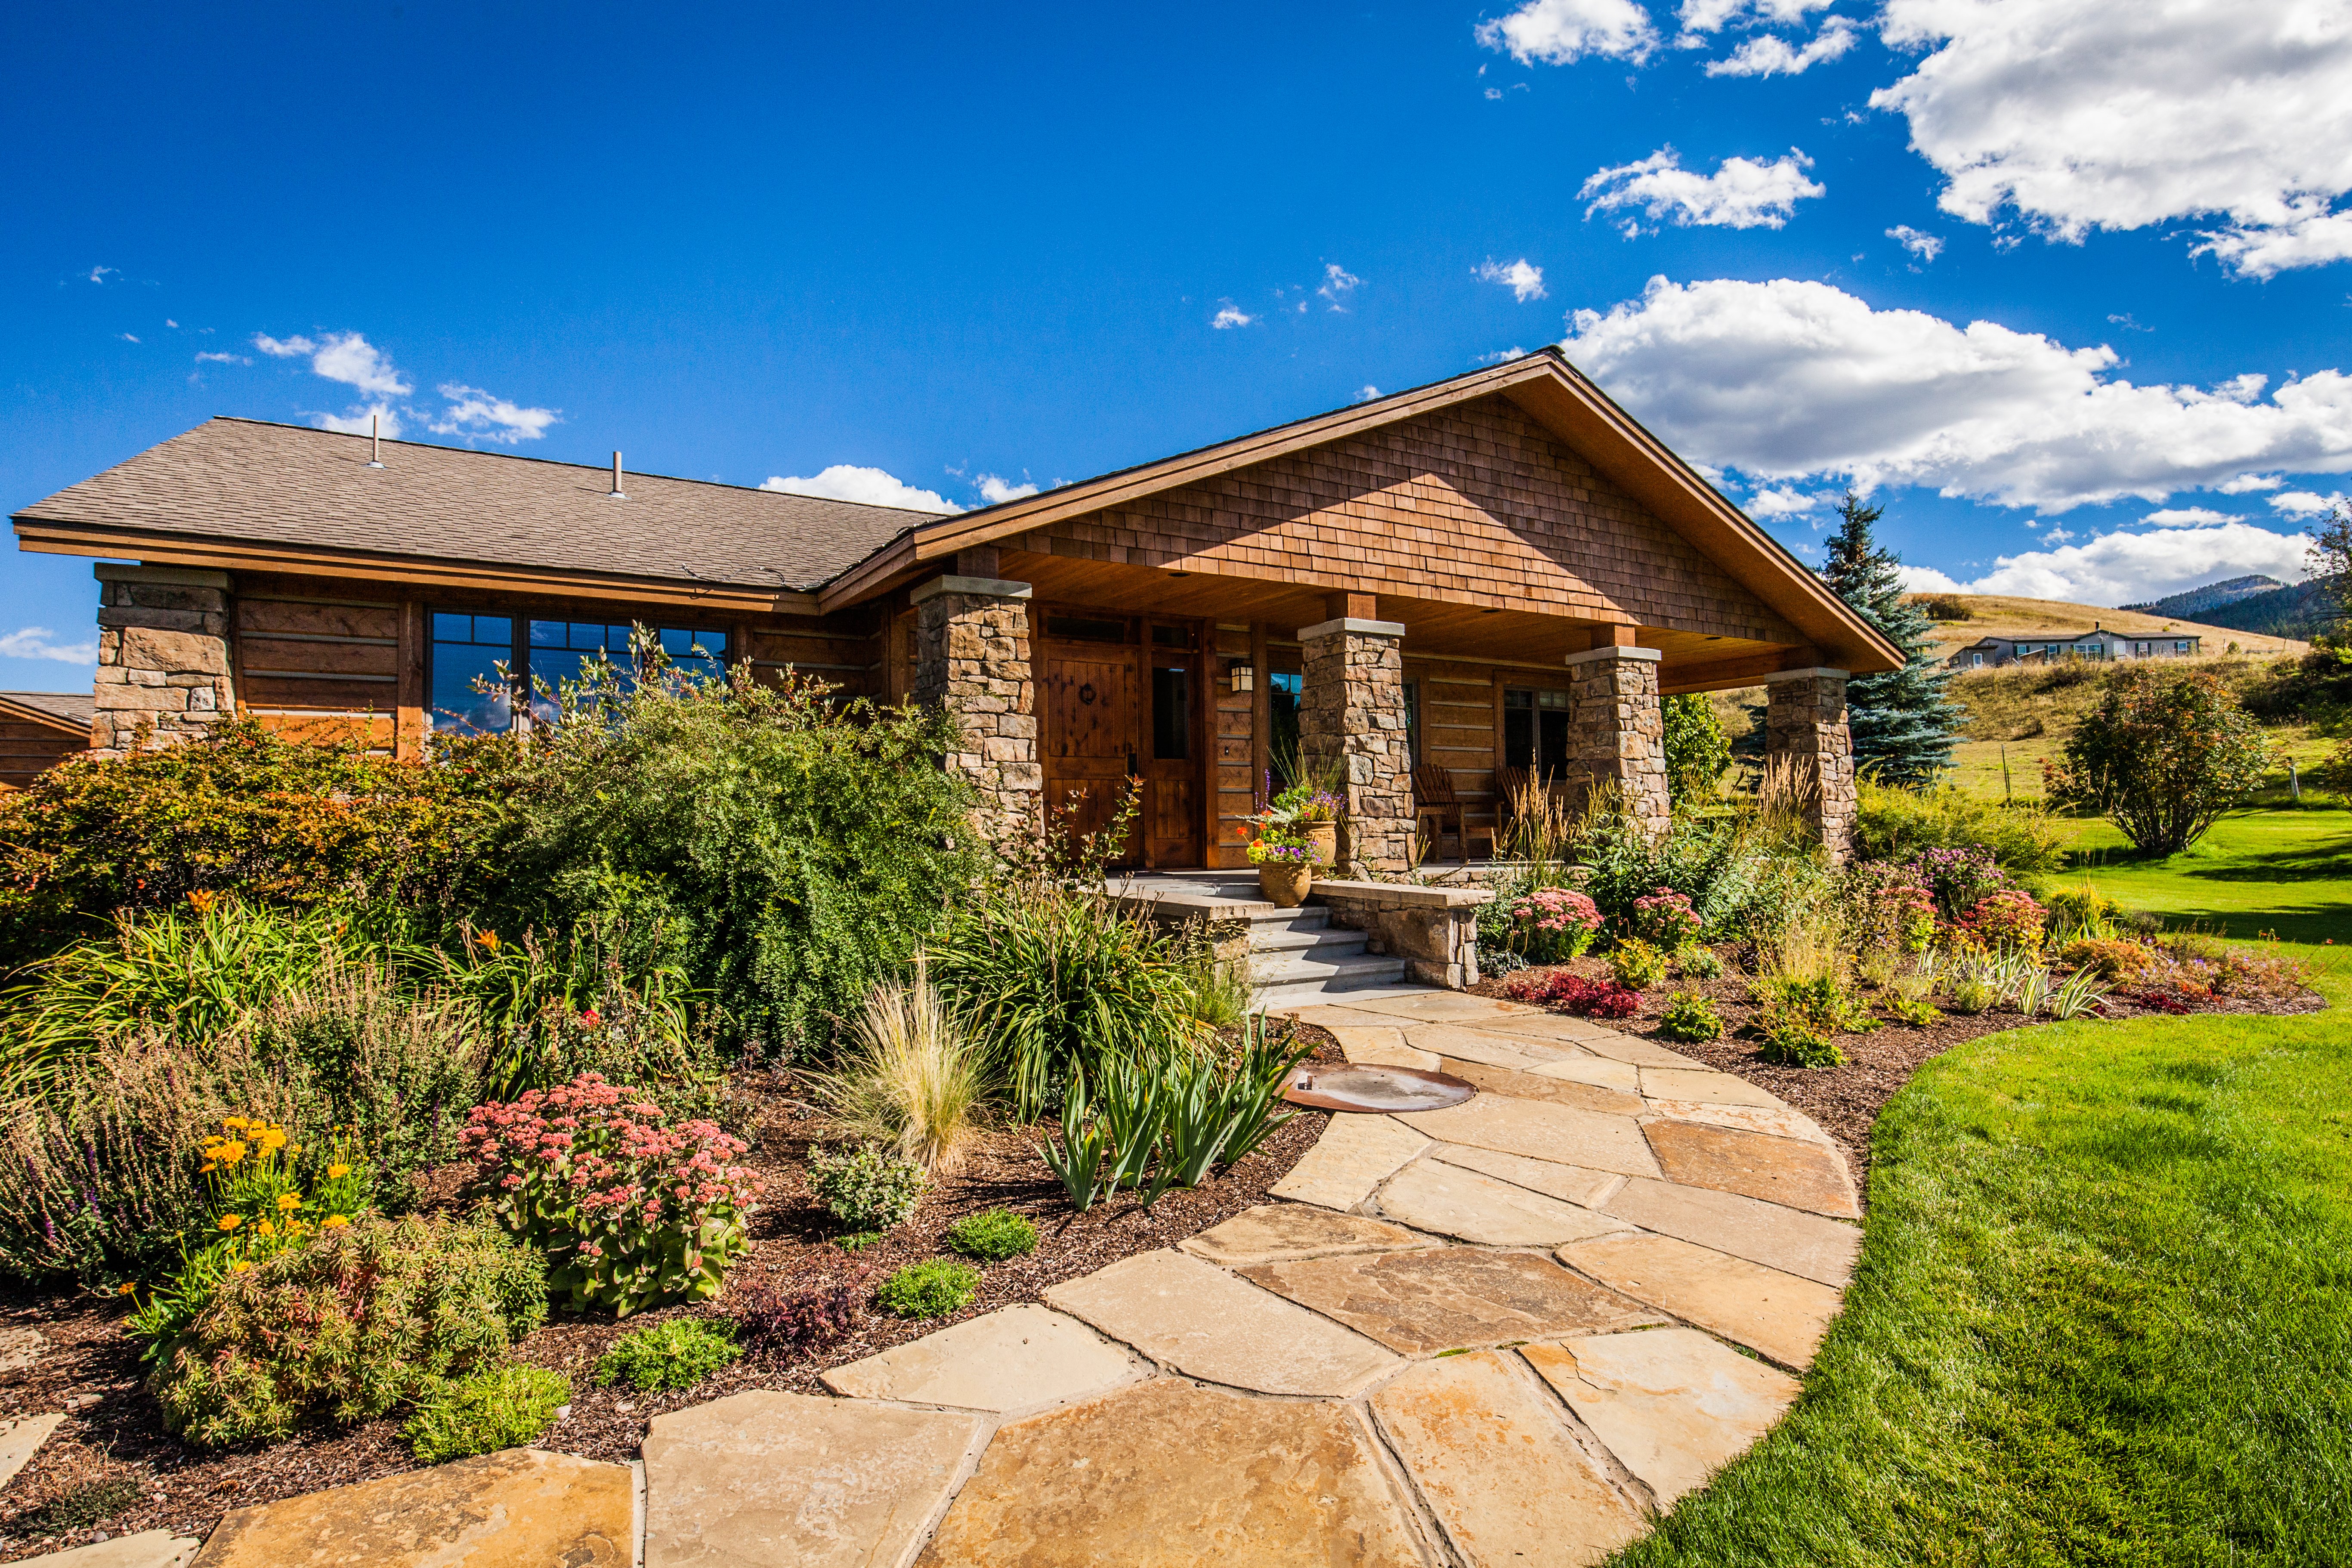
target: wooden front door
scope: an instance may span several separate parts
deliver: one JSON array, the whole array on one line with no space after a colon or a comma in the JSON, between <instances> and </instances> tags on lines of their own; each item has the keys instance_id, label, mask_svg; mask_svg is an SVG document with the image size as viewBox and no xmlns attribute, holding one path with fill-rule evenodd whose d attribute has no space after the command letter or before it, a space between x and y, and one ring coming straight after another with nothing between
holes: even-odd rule
<instances>
[{"instance_id":1,"label":"wooden front door","mask_svg":"<svg viewBox=\"0 0 2352 1568\"><path fill-rule=\"evenodd\" d=\"M1147 624L1144 648L1150 700L1142 760L1145 791L1141 812L1149 864L1156 868L1198 868L1203 864L1204 799L1200 662L1196 631L1191 625Z\"/></svg>"},{"instance_id":2,"label":"wooden front door","mask_svg":"<svg viewBox=\"0 0 2352 1568\"><path fill-rule=\"evenodd\" d=\"M1048 645L1045 658L1044 779L1051 820L1075 836L1097 832L1113 818L1137 765L1142 708L1139 647L1116 646ZM1125 845L1108 855L1112 864L1132 864L1140 858L1140 822Z\"/></svg>"}]
</instances>

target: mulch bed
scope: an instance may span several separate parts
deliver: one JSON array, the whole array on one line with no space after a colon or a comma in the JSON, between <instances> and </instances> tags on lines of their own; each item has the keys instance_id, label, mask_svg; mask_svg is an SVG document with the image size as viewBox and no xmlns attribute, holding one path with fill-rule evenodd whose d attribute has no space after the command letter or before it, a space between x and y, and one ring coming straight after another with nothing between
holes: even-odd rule
<instances>
[{"instance_id":1,"label":"mulch bed","mask_svg":"<svg viewBox=\"0 0 2352 1568\"><path fill-rule=\"evenodd\" d=\"M830 1239L839 1228L808 1194L804 1153L824 1130L785 1073L740 1084L760 1102L759 1138L748 1159L768 1183L747 1249L719 1302L644 1312L625 1321L556 1317L518 1347L522 1359L568 1373L573 1386L570 1413L541 1441L564 1452L624 1463L635 1458L652 1416L751 1389L820 1392L819 1373L1008 1305L1040 1301L1045 1289L1139 1252L1171 1246L1258 1203L1318 1138L1328 1114L1302 1110L1251 1155L1197 1189L1171 1189L1147 1215L1131 1192L1079 1216L1034 1152L1046 1128L992 1128L971 1143L961 1168L929 1188L911 1220L861 1251L848 1252ZM37 1365L0 1375L0 1420L62 1409L69 1416L0 1495L0 1563L155 1527L202 1539L232 1510L420 1468L391 1417L346 1431L311 1431L263 1449L207 1454L184 1447L166 1433L119 1303L74 1291L0 1297L0 1331L37 1326L49 1346ZM952 1318L908 1322L868 1308L848 1337L821 1352L797 1354L752 1345L742 1360L686 1392L646 1394L626 1385L595 1386L593 1365L621 1333L669 1317L723 1314L730 1299L770 1278L795 1289L836 1285L873 1287L904 1264L952 1254L942 1234L959 1217L999 1206L1029 1215L1041 1233L1034 1253L984 1266L978 1297ZM1307 1028L1321 1062L1342 1060L1327 1033ZM437 1185L456 1201L465 1173L448 1170Z\"/></svg>"}]
</instances>

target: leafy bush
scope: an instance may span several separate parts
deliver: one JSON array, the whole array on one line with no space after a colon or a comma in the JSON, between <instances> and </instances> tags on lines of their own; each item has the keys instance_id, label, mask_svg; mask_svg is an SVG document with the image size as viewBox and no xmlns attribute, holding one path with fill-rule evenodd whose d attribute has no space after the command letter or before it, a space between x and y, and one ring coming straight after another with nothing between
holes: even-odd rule
<instances>
[{"instance_id":1,"label":"leafy bush","mask_svg":"<svg viewBox=\"0 0 2352 1568\"><path fill-rule=\"evenodd\" d=\"M1504 910L1507 940L1511 950L1531 963L1557 963L1582 955L1601 926L1603 918L1591 899L1580 891L1558 888L1538 888L1509 901Z\"/></svg>"},{"instance_id":2,"label":"leafy bush","mask_svg":"<svg viewBox=\"0 0 2352 1568\"><path fill-rule=\"evenodd\" d=\"M1928 1003L1924 996L1899 990L1888 992L1881 1000L1883 1007L1889 1019L1916 1027L1931 1027L1944 1021L1944 1015Z\"/></svg>"},{"instance_id":3,"label":"leafy bush","mask_svg":"<svg viewBox=\"0 0 2352 1568\"><path fill-rule=\"evenodd\" d=\"M1936 933L1937 910L1934 895L1916 874L1916 868L1884 860L1853 865L1843 878L1839 895L1847 939L1861 952L1894 953L1920 952L1931 946Z\"/></svg>"},{"instance_id":4,"label":"leafy bush","mask_svg":"<svg viewBox=\"0 0 2352 1568\"><path fill-rule=\"evenodd\" d=\"M936 710L831 700L824 684L798 678L763 686L742 666L730 681L698 680L665 664L657 648L642 648L633 686L613 668L558 693L559 721L533 726L530 733L463 742L450 754L496 780L499 795L497 881L488 901L502 930L570 930L588 919L623 918L717 1001L725 1041L757 1039L782 1049L829 1037L829 1018L850 1016L873 984L899 971L978 874L982 850L970 823L971 786L935 760L958 743L954 721Z\"/></svg>"},{"instance_id":5,"label":"leafy bush","mask_svg":"<svg viewBox=\"0 0 2352 1568\"><path fill-rule=\"evenodd\" d=\"M234 893L245 900L291 910L352 900L399 903L432 915L454 906L478 855L487 817L468 774L368 755L362 748L280 739L254 721L241 720L216 725L210 736L117 760L69 759L0 801L0 972L14 968L100 929L119 910L151 911L184 907L190 893Z\"/></svg>"},{"instance_id":6,"label":"leafy bush","mask_svg":"<svg viewBox=\"0 0 2352 1568\"><path fill-rule=\"evenodd\" d=\"M877 1300L887 1310L904 1319L925 1320L947 1316L968 1305L976 1295L981 1279L980 1272L970 1265L950 1260L934 1259L908 1266L898 1270L877 1289Z\"/></svg>"},{"instance_id":7,"label":"leafy bush","mask_svg":"<svg viewBox=\"0 0 2352 1568\"><path fill-rule=\"evenodd\" d=\"M1963 919L1958 929L1970 940L1992 952L2038 953L2042 946L2047 912L2030 895L2015 889L1990 894L1977 902Z\"/></svg>"},{"instance_id":8,"label":"leafy bush","mask_svg":"<svg viewBox=\"0 0 2352 1568\"><path fill-rule=\"evenodd\" d=\"M585 1073L569 1084L527 1093L512 1104L486 1103L473 1110L464 1136L474 1157L496 1172L493 1208L509 1228L548 1252L550 1285L577 1308L605 1308L621 1315L666 1301L713 1297L721 1289L724 1271L746 1244L746 1221L762 1187L748 1168L729 1163L747 1146L709 1121L667 1125L657 1104Z\"/></svg>"},{"instance_id":9,"label":"leafy bush","mask_svg":"<svg viewBox=\"0 0 2352 1568\"><path fill-rule=\"evenodd\" d=\"M1929 849L1978 851L2015 879L2030 881L2058 870L2063 864L2067 840L2064 832L2044 809L2027 804L2006 805L1976 797L1955 786L1906 790L1864 779L1858 784L1853 845L1864 860L1911 860Z\"/></svg>"},{"instance_id":10,"label":"leafy bush","mask_svg":"<svg viewBox=\"0 0 2352 1568\"><path fill-rule=\"evenodd\" d=\"M1768 1033L1781 1023L1792 1020L1822 1034L1865 1031L1875 1022L1867 1010L1849 993L1834 973L1818 973L1802 977L1785 973L1765 975L1753 984L1754 994L1763 1011L1758 1024Z\"/></svg>"},{"instance_id":11,"label":"leafy bush","mask_svg":"<svg viewBox=\"0 0 2352 1568\"><path fill-rule=\"evenodd\" d=\"M169 1429L201 1448L282 1438L310 1419L349 1426L383 1416L400 1405L430 1394L440 1381L500 1363L509 1344L545 1321L544 1265L535 1253L509 1243L491 1226L413 1217L395 1221L371 1218L314 1235L299 1246L223 1280L214 1299L164 1350L152 1380Z\"/></svg>"},{"instance_id":12,"label":"leafy bush","mask_svg":"<svg viewBox=\"0 0 2352 1568\"><path fill-rule=\"evenodd\" d=\"M2258 784L2273 756L2270 743L2227 685L2208 672L2133 669L2118 674L2093 711L2083 718L2068 741L2063 769L2056 775L2054 797L2060 804L2108 816L2144 854L2174 854L2197 840L2224 811L2236 805Z\"/></svg>"},{"instance_id":13,"label":"leafy bush","mask_svg":"<svg viewBox=\"0 0 2352 1568\"><path fill-rule=\"evenodd\" d=\"M792 1290L775 1277L762 1277L729 1303L729 1310L741 1334L756 1342L795 1352L811 1353L831 1347L855 1330L862 1310L863 1293L855 1287L844 1285Z\"/></svg>"},{"instance_id":14,"label":"leafy bush","mask_svg":"<svg viewBox=\"0 0 2352 1568\"><path fill-rule=\"evenodd\" d=\"M1654 986L1666 976L1667 955L1640 938L1628 938L1618 942L1610 953L1610 963L1616 981L1621 985L1636 992Z\"/></svg>"},{"instance_id":15,"label":"leafy bush","mask_svg":"<svg viewBox=\"0 0 2352 1568\"><path fill-rule=\"evenodd\" d=\"M635 1330L618 1338L597 1363L594 1381L601 1387L624 1380L641 1391L656 1392L688 1389L741 1357L730 1321L682 1316Z\"/></svg>"},{"instance_id":16,"label":"leafy bush","mask_svg":"<svg viewBox=\"0 0 2352 1568\"><path fill-rule=\"evenodd\" d=\"M563 1374L527 1363L509 1362L478 1369L461 1378L437 1384L419 1404L402 1430L420 1463L431 1465L530 1444L552 1426L571 1397L570 1382Z\"/></svg>"},{"instance_id":17,"label":"leafy bush","mask_svg":"<svg viewBox=\"0 0 2352 1568\"><path fill-rule=\"evenodd\" d=\"M1636 1016L1641 1009L1641 994L1612 980L1589 980L1561 969L1539 974L1516 974L1506 984L1507 994L1514 999L1557 1006L1579 1016L1614 1019Z\"/></svg>"},{"instance_id":18,"label":"leafy bush","mask_svg":"<svg viewBox=\"0 0 2352 1568\"><path fill-rule=\"evenodd\" d=\"M881 984L869 994L855 1026L853 1039L836 1073L819 1079L814 1091L845 1131L892 1144L900 1157L934 1172L953 1167L986 1089L987 1070L983 1048L946 1005L919 958L910 984Z\"/></svg>"},{"instance_id":19,"label":"leafy bush","mask_svg":"<svg viewBox=\"0 0 2352 1568\"><path fill-rule=\"evenodd\" d=\"M1713 949L1703 945L1692 944L1682 948L1674 954L1675 967L1681 975L1694 979L1712 979L1719 977L1725 971L1724 962Z\"/></svg>"},{"instance_id":20,"label":"leafy bush","mask_svg":"<svg viewBox=\"0 0 2352 1568\"><path fill-rule=\"evenodd\" d=\"M1828 873L1825 860L1787 848L1763 816L1751 814L1729 819L1676 818L1655 842L1614 814L1602 816L1591 826L1580 852L1587 867L1586 889L1615 929L1630 930L1635 901L1664 887L1688 897L1706 935L1717 938L1743 937L1774 927L1813 900Z\"/></svg>"},{"instance_id":21,"label":"leafy bush","mask_svg":"<svg viewBox=\"0 0 2352 1568\"><path fill-rule=\"evenodd\" d=\"M1633 901L1630 932L1647 944L1672 952L1697 941L1703 925L1688 896L1663 886L1651 894Z\"/></svg>"},{"instance_id":22,"label":"leafy bush","mask_svg":"<svg viewBox=\"0 0 2352 1568\"><path fill-rule=\"evenodd\" d=\"M2126 984L2137 980L2157 962L2158 954L2143 943L2125 939L2080 938L2066 943L2056 952L2057 964L2070 971L2086 971L2110 984Z\"/></svg>"},{"instance_id":23,"label":"leafy bush","mask_svg":"<svg viewBox=\"0 0 2352 1568\"><path fill-rule=\"evenodd\" d=\"M1721 1038L1725 1027L1710 999L1696 993L1683 991L1672 997L1661 1016L1657 1033L1661 1037L1692 1044Z\"/></svg>"},{"instance_id":24,"label":"leafy bush","mask_svg":"<svg viewBox=\"0 0 2352 1568\"><path fill-rule=\"evenodd\" d=\"M1987 851L1980 848L1931 848L1895 868L1893 879L1925 889L1934 900L1937 913L1948 921L1958 922L1984 898L2010 888L2009 879Z\"/></svg>"},{"instance_id":25,"label":"leafy bush","mask_svg":"<svg viewBox=\"0 0 2352 1568\"><path fill-rule=\"evenodd\" d=\"M811 1148L807 1161L809 1188L835 1218L853 1230L883 1229L901 1224L914 1212L927 1181L920 1166L891 1155L871 1144L843 1150Z\"/></svg>"},{"instance_id":26,"label":"leafy bush","mask_svg":"<svg viewBox=\"0 0 2352 1568\"><path fill-rule=\"evenodd\" d=\"M1842 1050L1820 1029L1798 1015L1789 1014L1772 1019L1767 1026L1758 1055L1768 1063L1810 1068L1842 1065L1845 1059Z\"/></svg>"},{"instance_id":27,"label":"leafy bush","mask_svg":"<svg viewBox=\"0 0 2352 1568\"><path fill-rule=\"evenodd\" d=\"M1023 1215L1001 1208L966 1216L950 1226L946 1234L950 1246L969 1257L986 1261L998 1261L1034 1251L1039 1242L1035 1226Z\"/></svg>"},{"instance_id":28,"label":"leafy bush","mask_svg":"<svg viewBox=\"0 0 2352 1568\"><path fill-rule=\"evenodd\" d=\"M1661 703L1665 770L1671 799L1679 804L1712 798L1731 762L1731 745L1706 693L1668 695Z\"/></svg>"}]
</instances>

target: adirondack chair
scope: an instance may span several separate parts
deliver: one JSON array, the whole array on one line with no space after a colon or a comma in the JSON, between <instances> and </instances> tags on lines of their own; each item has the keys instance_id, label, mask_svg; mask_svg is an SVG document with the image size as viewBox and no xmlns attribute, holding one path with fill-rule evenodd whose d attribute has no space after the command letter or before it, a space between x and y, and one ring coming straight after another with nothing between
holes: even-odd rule
<instances>
[{"instance_id":1,"label":"adirondack chair","mask_svg":"<svg viewBox=\"0 0 2352 1568\"><path fill-rule=\"evenodd\" d=\"M1433 856L1443 851L1444 837L1448 823L1462 842L1464 857L1467 856L1467 841L1464 827L1463 807L1454 788L1449 770L1436 763L1423 763L1412 770L1412 783L1415 800L1415 836L1423 836Z\"/></svg>"}]
</instances>

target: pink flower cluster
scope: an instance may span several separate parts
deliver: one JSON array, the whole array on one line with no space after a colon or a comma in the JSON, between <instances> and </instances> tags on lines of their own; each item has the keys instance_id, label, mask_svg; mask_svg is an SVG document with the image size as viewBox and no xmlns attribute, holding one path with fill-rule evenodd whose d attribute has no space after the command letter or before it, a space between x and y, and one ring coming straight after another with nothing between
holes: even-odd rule
<instances>
[{"instance_id":1,"label":"pink flower cluster","mask_svg":"<svg viewBox=\"0 0 2352 1568\"><path fill-rule=\"evenodd\" d=\"M1634 900L1633 906L1633 922L1639 937L1672 953L1696 941L1704 926L1688 897L1668 887L1659 887L1653 894Z\"/></svg>"},{"instance_id":2,"label":"pink flower cluster","mask_svg":"<svg viewBox=\"0 0 2352 1568\"><path fill-rule=\"evenodd\" d=\"M1959 932L1978 944L1995 951L2020 951L2038 953L2043 940L2047 911L2025 891L2013 889L1990 894L1976 902L1959 922Z\"/></svg>"},{"instance_id":3,"label":"pink flower cluster","mask_svg":"<svg viewBox=\"0 0 2352 1568\"><path fill-rule=\"evenodd\" d=\"M1570 889L1540 889L1512 902L1509 918L1517 924L1548 933L1594 932L1601 927L1602 919L1595 902L1586 895Z\"/></svg>"}]
</instances>

